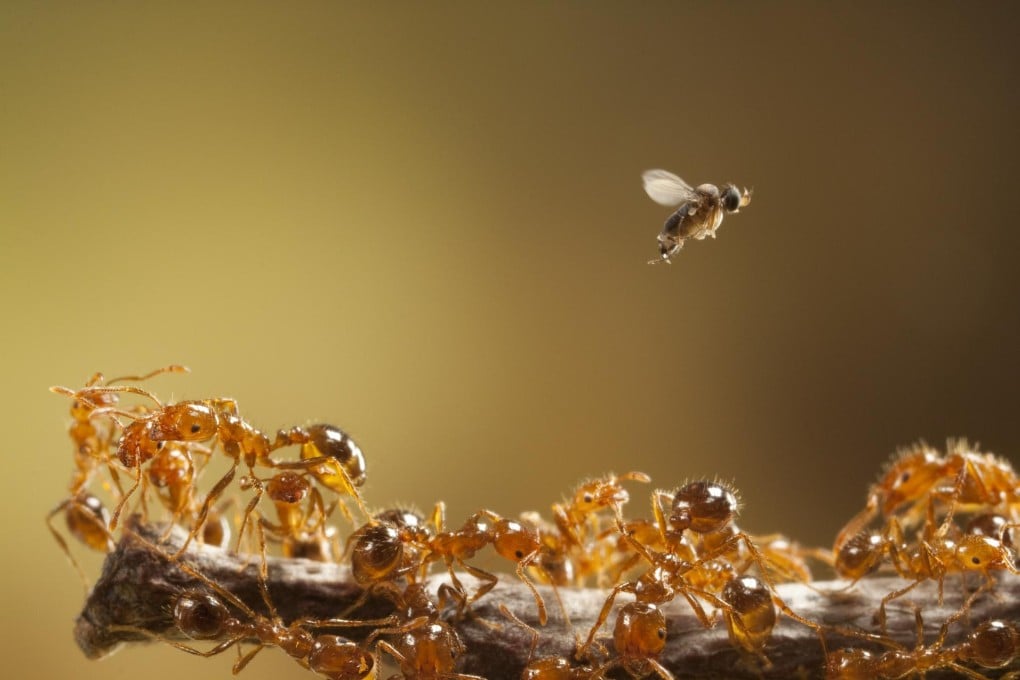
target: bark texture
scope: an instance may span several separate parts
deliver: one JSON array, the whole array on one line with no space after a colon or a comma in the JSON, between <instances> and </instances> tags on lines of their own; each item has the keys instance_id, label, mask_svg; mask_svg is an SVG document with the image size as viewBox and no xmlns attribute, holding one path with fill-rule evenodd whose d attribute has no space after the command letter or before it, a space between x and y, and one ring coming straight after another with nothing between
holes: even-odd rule
<instances>
[{"instance_id":1,"label":"bark texture","mask_svg":"<svg viewBox=\"0 0 1020 680\"><path fill-rule=\"evenodd\" d=\"M86 656L99 659L126 642L151 641L151 637L121 626L139 628L167 639L183 640L172 621L173 602L181 590L205 586L145 543L160 541L161 530L132 522L105 563L102 574L92 590L76 623L75 638ZM548 626L538 627L533 596L511 573L473 607L479 617L495 626L468 619L455 624L467 649L463 657L461 671L494 680L518 679L528 658L532 635L500 614L497 608L500 602L526 622L542 630L537 656L572 655L575 632L584 638L602 607L608 591L597 589L560 589L575 631L566 629L550 588L539 587L550 609ZM668 639L659 661L678 678L766 678L823 677L824 656L817 632L781 615L765 650L770 666L733 648L723 622L708 630L702 627L685 602L679 599L663 607L668 620ZM303 617L326 618L337 616L362 595L346 566L308 561L269 558L269 590L284 622ZM866 578L848 590L845 582L815 582L811 588L801 584L780 584L778 593L797 614L822 624L876 630L873 619L882 596L906 583L895 577ZM924 583L889 606L888 635L909 650L918 645L913 604L921 607L925 622L925 644L933 644L943 620L960 608L966 593L974 591L979 579L947 578L943 605L939 607L936 583ZM258 558L195 545L181 559L260 612L267 612L257 585ZM974 601L969 620L972 625L991 618L1020 621L1020 578L1009 574L996 574L997 587ZM830 650L852 645L882 652L887 648L831 631L825 635ZM372 599L353 616L366 619L384 616L393 608L386 599ZM958 643L970 627L967 618L951 628L946 644ZM599 638L610 648L615 610L603 628ZM162 545L171 554L180 544L182 535L174 531ZM1020 666L1016 658L1009 668L983 672L993 678ZM429 585L433 589L449 578L436 576ZM469 589L477 582L466 575L461 579ZM344 635L357 639L356 629L345 629ZM631 600L630 595L620 595L618 605ZM937 671L925 677L941 677Z\"/></svg>"}]
</instances>

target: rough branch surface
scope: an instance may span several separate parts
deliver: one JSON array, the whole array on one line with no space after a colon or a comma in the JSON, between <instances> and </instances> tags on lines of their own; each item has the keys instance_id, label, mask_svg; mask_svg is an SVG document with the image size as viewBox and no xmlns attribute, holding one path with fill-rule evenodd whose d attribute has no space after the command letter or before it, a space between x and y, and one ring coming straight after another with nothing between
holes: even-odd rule
<instances>
[{"instance_id":1,"label":"rough branch surface","mask_svg":"<svg viewBox=\"0 0 1020 680\"><path fill-rule=\"evenodd\" d=\"M158 543L161 530L132 523L104 564L103 573L90 594L76 623L75 638L86 656L99 659L126 642L150 640L144 634L116 628L130 625L170 639L182 639L173 625L172 612L175 597L184 589L204 586L153 550L135 534ZM756 659L740 653L730 644L724 623L704 630L685 602L676 601L663 608L669 621L667 646L659 660L678 677L715 678L759 678L820 677L825 658L816 632L788 618L781 616L766 650L771 666L765 667ZM503 617L496 608L501 602L523 620L537 627L533 595L512 575L508 575L474 607L479 617L498 626L488 626L467 619L456 625L467 648L461 671L496 680L518 678L528 658L532 635ZM334 618L361 595L346 566L307 561L269 558L269 591L285 622L301 617ZM866 578L848 591L844 582L816 582L813 589L800 584L779 585L779 595L801 616L820 623L875 630L872 618L883 595L905 584L900 578ZM958 576L946 580L944 606L938 607L935 583L924 583L889 607L889 636L911 650L917 645L913 604L921 606L925 621L925 644L932 644L943 620L959 608L966 591ZM266 612L257 584L258 559L202 546L191 547L181 558L259 612ZM977 598L969 618L974 624L990 618L1020 620L1020 578L1003 573L994 592ZM599 589L561 589L562 598L577 634L585 636L606 599L607 592ZM542 633L537 655L572 655L575 637L565 628L550 588L540 589L549 607L550 620ZM354 614L361 619L387 615L391 607L386 600L374 600ZM826 637L830 651L845 646L875 647L859 640L830 633ZM181 543L181 535L173 532L163 546L171 554ZM615 611L604 626L601 639L609 646ZM965 626L953 626L947 644L961 640ZM469 589L475 582L466 574L462 580ZM430 584L433 588L447 579L436 577ZM978 581L972 577L967 590L973 591ZM619 604L628 602L630 595L620 595Z\"/></svg>"}]
</instances>

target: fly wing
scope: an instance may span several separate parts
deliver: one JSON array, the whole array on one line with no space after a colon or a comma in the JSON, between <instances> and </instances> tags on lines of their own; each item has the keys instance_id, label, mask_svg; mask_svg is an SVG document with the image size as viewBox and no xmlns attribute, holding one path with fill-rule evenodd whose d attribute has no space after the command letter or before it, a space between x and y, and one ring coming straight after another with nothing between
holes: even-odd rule
<instances>
[{"instance_id":1,"label":"fly wing","mask_svg":"<svg viewBox=\"0 0 1020 680\"><path fill-rule=\"evenodd\" d=\"M653 169L643 173L642 177L646 193L656 202L665 206L676 206L685 201L698 202L698 196L694 189L678 176L662 169Z\"/></svg>"}]
</instances>

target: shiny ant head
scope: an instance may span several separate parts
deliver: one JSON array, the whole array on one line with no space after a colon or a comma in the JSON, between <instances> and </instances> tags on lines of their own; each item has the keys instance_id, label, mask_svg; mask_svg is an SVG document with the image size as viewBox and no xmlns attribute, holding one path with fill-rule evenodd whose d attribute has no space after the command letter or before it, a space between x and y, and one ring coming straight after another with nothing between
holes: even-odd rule
<instances>
[{"instance_id":1,"label":"shiny ant head","mask_svg":"<svg viewBox=\"0 0 1020 680\"><path fill-rule=\"evenodd\" d=\"M618 654L624 658L646 658L658 656L665 647L667 632L666 620L661 610L655 605L642 602L632 602L625 605L619 612L613 634L614 645Z\"/></svg>"},{"instance_id":2,"label":"shiny ant head","mask_svg":"<svg viewBox=\"0 0 1020 680\"><path fill-rule=\"evenodd\" d=\"M180 402L180 403L168 405L154 417L151 438L156 441L172 440L177 441L204 441L212 438L217 434L219 422L217 413L210 405L197 402Z\"/></svg>"}]
</instances>

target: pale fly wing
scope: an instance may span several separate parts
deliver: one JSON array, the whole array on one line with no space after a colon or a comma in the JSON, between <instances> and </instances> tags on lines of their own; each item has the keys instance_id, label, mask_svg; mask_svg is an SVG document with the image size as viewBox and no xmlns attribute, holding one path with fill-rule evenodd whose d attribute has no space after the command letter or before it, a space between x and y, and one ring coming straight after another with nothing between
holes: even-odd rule
<instances>
[{"instance_id":1,"label":"pale fly wing","mask_svg":"<svg viewBox=\"0 0 1020 680\"><path fill-rule=\"evenodd\" d=\"M693 188L676 175L661 169L653 169L643 173L642 177L645 190L652 200L662 205L671 207L676 206L685 201L698 201L699 197Z\"/></svg>"}]
</instances>

